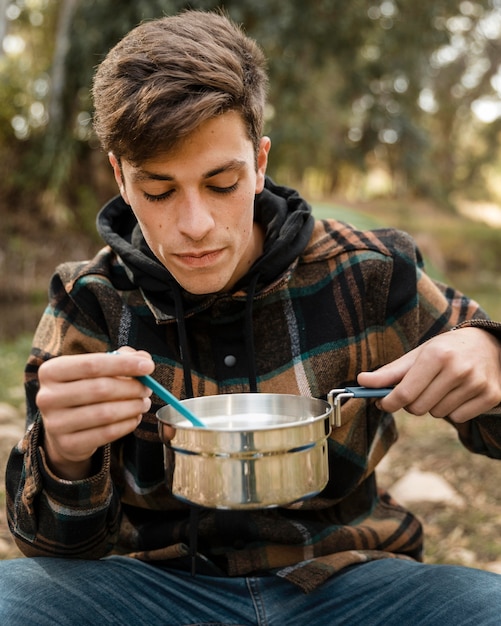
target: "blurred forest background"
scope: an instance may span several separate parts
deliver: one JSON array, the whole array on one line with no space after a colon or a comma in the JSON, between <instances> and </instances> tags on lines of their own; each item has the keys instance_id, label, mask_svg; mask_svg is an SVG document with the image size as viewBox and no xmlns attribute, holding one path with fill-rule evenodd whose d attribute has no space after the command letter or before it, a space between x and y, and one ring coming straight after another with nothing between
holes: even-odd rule
<instances>
[{"instance_id":1,"label":"blurred forest background","mask_svg":"<svg viewBox=\"0 0 501 626\"><path fill-rule=\"evenodd\" d=\"M98 208L116 191L109 166L94 137L89 89L94 69L109 49L132 27L141 21L189 8L210 9L222 8L260 42L268 58L271 81L266 132L272 137L271 177L300 189L318 208L331 214L351 206L380 221L411 231L440 273L485 285L486 298L499 300L501 175L499 141L501 129L501 0L308 0L227 0L223 2L161 0L0 0L0 302L0 338L25 327L24 311L29 318L33 302L45 302L46 284L56 261L87 256L99 245L93 225ZM480 212L484 226L468 221L466 227L455 218Z\"/></svg>"}]
</instances>

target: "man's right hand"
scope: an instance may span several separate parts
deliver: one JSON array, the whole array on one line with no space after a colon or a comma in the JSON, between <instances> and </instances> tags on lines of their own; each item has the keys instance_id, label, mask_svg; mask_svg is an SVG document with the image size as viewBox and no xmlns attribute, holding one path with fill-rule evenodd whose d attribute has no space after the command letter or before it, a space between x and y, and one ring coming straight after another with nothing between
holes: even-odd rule
<instances>
[{"instance_id":1,"label":"man's right hand","mask_svg":"<svg viewBox=\"0 0 501 626\"><path fill-rule=\"evenodd\" d=\"M105 353L59 356L43 363L38 371L40 386L36 401L42 416L44 427L44 440L43 447L51 470L60 478L70 480L84 479L90 475L92 457L99 447L116 440L135 430L141 420L143 414L149 410L151 391L134 377L153 373L154 365L151 355L144 351L135 351L130 348L121 348L119 352L112 355Z\"/></svg>"}]
</instances>

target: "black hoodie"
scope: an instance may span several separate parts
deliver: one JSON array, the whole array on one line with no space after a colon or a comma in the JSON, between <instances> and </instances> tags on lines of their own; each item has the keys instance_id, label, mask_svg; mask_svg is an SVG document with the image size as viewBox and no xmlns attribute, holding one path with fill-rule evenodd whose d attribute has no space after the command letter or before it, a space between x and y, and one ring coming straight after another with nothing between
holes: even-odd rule
<instances>
[{"instance_id":1,"label":"black hoodie","mask_svg":"<svg viewBox=\"0 0 501 626\"><path fill-rule=\"evenodd\" d=\"M310 239L314 224L311 208L294 189L275 185L268 177L263 192L256 196L254 212L256 221L264 227L265 238L263 255L258 259L234 287L234 291L248 290L251 283L257 279L257 288L261 288L272 282L285 271L302 252ZM144 239L132 210L118 195L104 206L97 218L97 229L102 238L118 255L127 267L130 280L137 287L142 288L167 316L177 317L179 312L176 308L176 297L173 292L181 291L183 298L185 316L210 305L211 298L206 295L196 296L181 289L172 275L156 258Z\"/></svg>"},{"instance_id":2,"label":"black hoodie","mask_svg":"<svg viewBox=\"0 0 501 626\"><path fill-rule=\"evenodd\" d=\"M125 264L128 276L134 286L142 290L156 317L160 320L176 319L187 397L193 396L189 342L185 319L209 307L220 294L194 295L181 288L175 279L154 255L145 240L132 210L118 195L103 207L97 217L97 228L104 241L112 248ZM233 293L245 292L246 298L244 325L241 329L246 346L247 369L250 391L257 391L252 318L253 299L255 294L278 278L295 262L306 246L312 234L314 222L310 206L292 189L276 185L267 177L263 192L255 197L254 219L263 226L265 237L263 253L233 288Z\"/></svg>"}]
</instances>

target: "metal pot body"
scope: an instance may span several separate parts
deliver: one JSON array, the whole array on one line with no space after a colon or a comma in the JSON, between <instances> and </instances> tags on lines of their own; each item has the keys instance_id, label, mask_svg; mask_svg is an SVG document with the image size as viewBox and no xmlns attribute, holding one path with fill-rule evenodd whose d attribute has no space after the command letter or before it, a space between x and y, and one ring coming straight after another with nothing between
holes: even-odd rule
<instances>
[{"instance_id":1,"label":"metal pot body","mask_svg":"<svg viewBox=\"0 0 501 626\"><path fill-rule=\"evenodd\" d=\"M330 430L331 404L317 399L293 395L244 393L201 397L182 401L186 406L205 423L206 428L194 427L169 404L157 412L160 437L166 446L171 447L174 453L173 494L184 501L206 507L222 509L246 509L282 506L316 494L324 488L328 480L327 440ZM167 427L175 427L175 435L170 442L165 431Z\"/></svg>"}]
</instances>

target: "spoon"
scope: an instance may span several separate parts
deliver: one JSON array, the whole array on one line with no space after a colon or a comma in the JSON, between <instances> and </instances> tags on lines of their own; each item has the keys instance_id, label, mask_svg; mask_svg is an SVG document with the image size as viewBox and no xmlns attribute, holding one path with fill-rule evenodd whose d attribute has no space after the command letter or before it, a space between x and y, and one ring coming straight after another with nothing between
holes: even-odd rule
<instances>
[{"instance_id":1,"label":"spoon","mask_svg":"<svg viewBox=\"0 0 501 626\"><path fill-rule=\"evenodd\" d=\"M143 376L138 376L137 379L153 391L163 400L172 406L181 414L192 423L193 426L205 428L205 424L201 421L189 410L168 390L149 375L145 375Z\"/></svg>"},{"instance_id":2,"label":"spoon","mask_svg":"<svg viewBox=\"0 0 501 626\"><path fill-rule=\"evenodd\" d=\"M144 375L135 377L146 386L156 393L162 400L171 405L181 414L190 421L193 426L205 428L207 426L188 409L167 389L150 376L148 375ZM119 354L119 351L112 351L108 354Z\"/></svg>"}]
</instances>

